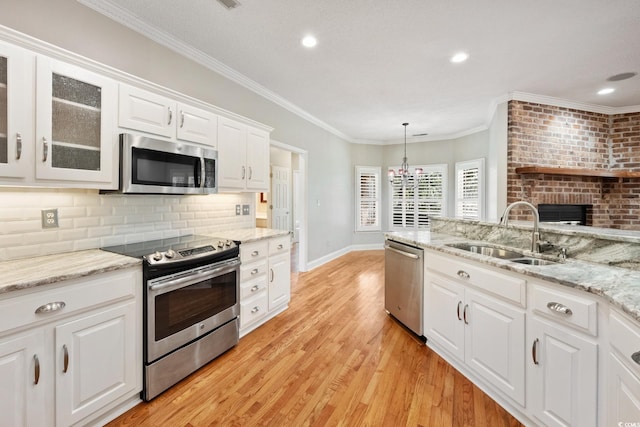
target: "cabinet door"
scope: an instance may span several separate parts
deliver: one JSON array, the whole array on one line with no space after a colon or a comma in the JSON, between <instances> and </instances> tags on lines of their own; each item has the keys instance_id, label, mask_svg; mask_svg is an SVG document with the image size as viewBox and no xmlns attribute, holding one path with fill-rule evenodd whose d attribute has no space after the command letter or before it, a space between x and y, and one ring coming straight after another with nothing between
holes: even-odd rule
<instances>
[{"instance_id":1,"label":"cabinet door","mask_svg":"<svg viewBox=\"0 0 640 427\"><path fill-rule=\"evenodd\" d=\"M135 341L140 334L136 334L135 303L131 302L119 306L108 308L59 326L55 327L56 375L56 425L71 425L76 423L121 396L133 390L136 386L136 371L140 370L141 360L136 360Z\"/></svg>"},{"instance_id":2,"label":"cabinet door","mask_svg":"<svg viewBox=\"0 0 640 427\"><path fill-rule=\"evenodd\" d=\"M115 158L117 154L117 133L115 129L115 114L117 106L117 86L113 80L78 67L39 55L37 63L36 102L37 109L36 122L36 178L72 181L77 183L96 182L113 184L115 175Z\"/></svg>"},{"instance_id":3,"label":"cabinet door","mask_svg":"<svg viewBox=\"0 0 640 427\"><path fill-rule=\"evenodd\" d=\"M531 322L531 356L529 365L530 405L535 417L548 426L595 426L597 422L597 345L582 338L573 333L569 333L553 325L534 318Z\"/></svg>"},{"instance_id":4,"label":"cabinet door","mask_svg":"<svg viewBox=\"0 0 640 427\"><path fill-rule=\"evenodd\" d=\"M509 304L487 296L479 292L466 290L466 298L468 307L465 311L466 318L465 345L465 361L472 369L505 394L521 405L525 406L525 312Z\"/></svg>"},{"instance_id":5,"label":"cabinet door","mask_svg":"<svg viewBox=\"0 0 640 427\"><path fill-rule=\"evenodd\" d=\"M45 390L51 385L52 369L49 355L44 355L44 331L40 330L16 336L0 339L0 410L2 426L41 426L46 425Z\"/></svg>"},{"instance_id":6,"label":"cabinet door","mask_svg":"<svg viewBox=\"0 0 640 427\"><path fill-rule=\"evenodd\" d=\"M269 303L268 305L269 311L273 310L286 303L290 300L290 256L287 254L282 254L269 258Z\"/></svg>"},{"instance_id":7,"label":"cabinet door","mask_svg":"<svg viewBox=\"0 0 640 427\"><path fill-rule=\"evenodd\" d=\"M246 139L246 126L238 122L226 118L220 117L218 120L218 157L219 163L218 173L219 187L234 190L242 190L246 188L245 184L247 172L246 163L247 150Z\"/></svg>"},{"instance_id":8,"label":"cabinet door","mask_svg":"<svg viewBox=\"0 0 640 427\"><path fill-rule=\"evenodd\" d=\"M168 137L175 137L176 110L175 102L168 98L137 88L123 84L119 84L118 126Z\"/></svg>"},{"instance_id":9,"label":"cabinet door","mask_svg":"<svg viewBox=\"0 0 640 427\"><path fill-rule=\"evenodd\" d=\"M217 121L218 119L216 115L208 111L184 104L178 104L177 131L177 138L183 140L195 142L207 145L213 148L217 148Z\"/></svg>"},{"instance_id":10,"label":"cabinet door","mask_svg":"<svg viewBox=\"0 0 640 427\"><path fill-rule=\"evenodd\" d=\"M33 97L34 79L32 63L34 58L25 51L17 47L0 42L0 177L9 177L24 178L33 175L33 125L32 118L34 107L32 102Z\"/></svg>"},{"instance_id":11,"label":"cabinet door","mask_svg":"<svg viewBox=\"0 0 640 427\"><path fill-rule=\"evenodd\" d=\"M426 337L460 360L464 362L464 345L465 327L463 319L464 303L464 286L449 280L428 270L425 274L424 331Z\"/></svg>"},{"instance_id":12,"label":"cabinet door","mask_svg":"<svg viewBox=\"0 0 640 427\"><path fill-rule=\"evenodd\" d=\"M269 133L258 129L248 128L247 135L247 180L246 185L248 190L263 191L269 191Z\"/></svg>"},{"instance_id":13,"label":"cabinet door","mask_svg":"<svg viewBox=\"0 0 640 427\"><path fill-rule=\"evenodd\" d=\"M640 379L633 374L613 353L609 353L608 390L608 421L607 425L615 426L622 425L631 425L640 421Z\"/></svg>"}]
</instances>

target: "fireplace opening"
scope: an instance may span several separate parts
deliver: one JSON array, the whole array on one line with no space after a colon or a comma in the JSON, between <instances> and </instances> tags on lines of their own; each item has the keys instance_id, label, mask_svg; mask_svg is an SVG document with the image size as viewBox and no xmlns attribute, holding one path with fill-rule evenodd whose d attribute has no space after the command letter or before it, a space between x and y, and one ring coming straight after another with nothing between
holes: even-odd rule
<instances>
[{"instance_id":1,"label":"fireplace opening","mask_svg":"<svg viewBox=\"0 0 640 427\"><path fill-rule=\"evenodd\" d=\"M555 223L577 225L591 225L589 214L592 208L592 205L559 204L558 204L538 204L538 210L540 218L540 222Z\"/></svg>"}]
</instances>

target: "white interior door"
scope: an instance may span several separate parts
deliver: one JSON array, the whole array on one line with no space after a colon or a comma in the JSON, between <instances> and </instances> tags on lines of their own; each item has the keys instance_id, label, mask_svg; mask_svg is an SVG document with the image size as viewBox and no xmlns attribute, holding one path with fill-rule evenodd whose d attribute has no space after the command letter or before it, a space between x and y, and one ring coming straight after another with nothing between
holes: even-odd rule
<instances>
[{"instance_id":1,"label":"white interior door","mask_svg":"<svg viewBox=\"0 0 640 427\"><path fill-rule=\"evenodd\" d=\"M290 169L278 166L272 166L271 187L271 228L291 231L291 210Z\"/></svg>"},{"instance_id":2,"label":"white interior door","mask_svg":"<svg viewBox=\"0 0 640 427\"><path fill-rule=\"evenodd\" d=\"M294 170L292 176L292 188L293 226L293 242L295 243L299 242L300 238L300 233L302 221L302 211L301 207L302 195L301 191L302 191L301 175L300 170Z\"/></svg>"}]
</instances>

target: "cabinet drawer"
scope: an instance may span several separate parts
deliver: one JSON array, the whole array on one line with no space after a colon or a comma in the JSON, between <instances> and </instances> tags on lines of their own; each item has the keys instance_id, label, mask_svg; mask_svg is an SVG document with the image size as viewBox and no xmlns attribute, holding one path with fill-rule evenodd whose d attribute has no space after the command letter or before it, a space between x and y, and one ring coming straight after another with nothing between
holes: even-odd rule
<instances>
[{"instance_id":1,"label":"cabinet drawer","mask_svg":"<svg viewBox=\"0 0 640 427\"><path fill-rule=\"evenodd\" d=\"M425 255L425 262L428 269L438 272L449 277L481 289L499 297L526 307L526 280L522 278L513 277L494 270L488 267L484 267L454 256L448 257L435 254L428 251Z\"/></svg>"},{"instance_id":2,"label":"cabinet drawer","mask_svg":"<svg viewBox=\"0 0 640 427\"><path fill-rule=\"evenodd\" d=\"M532 307L535 312L550 318L559 323L574 327L593 336L597 336L597 302L592 300L538 284L533 284L531 293L532 299Z\"/></svg>"},{"instance_id":3,"label":"cabinet drawer","mask_svg":"<svg viewBox=\"0 0 640 427\"><path fill-rule=\"evenodd\" d=\"M77 311L104 304L115 300L136 297L136 287L141 287L141 268L133 268L86 277L62 282L53 289L44 289L25 295L0 301L0 333L17 328L44 321L49 321L65 317ZM59 305L57 310L46 312L45 305L53 303L65 303ZM42 306L45 312L35 313Z\"/></svg>"},{"instance_id":4,"label":"cabinet drawer","mask_svg":"<svg viewBox=\"0 0 640 427\"><path fill-rule=\"evenodd\" d=\"M241 329L263 317L267 314L268 306L268 294L266 290L264 290L246 301L242 301L240 304L241 307L240 312L240 329Z\"/></svg>"},{"instance_id":5,"label":"cabinet drawer","mask_svg":"<svg viewBox=\"0 0 640 427\"><path fill-rule=\"evenodd\" d=\"M640 376L640 357L636 355L634 361L634 354L640 353L640 327L634 325L629 321L623 318L623 316L612 311L609 318L609 331L610 343L612 347L620 353L622 360L630 369L634 371L636 375Z\"/></svg>"},{"instance_id":6,"label":"cabinet drawer","mask_svg":"<svg viewBox=\"0 0 640 427\"><path fill-rule=\"evenodd\" d=\"M242 263L245 264L264 258L268 255L268 241L264 240L266 241L261 241L249 243L242 243L240 246L240 258Z\"/></svg>"},{"instance_id":7,"label":"cabinet drawer","mask_svg":"<svg viewBox=\"0 0 640 427\"><path fill-rule=\"evenodd\" d=\"M266 274L254 280L251 280L241 284L240 289L240 298L241 302L246 300L257 294L261 291L267 289L268 284Z\"/></svg>"},{"instance_id":8,"label":"cabinet drawer","mask_svg":"<svg viewBox=\"0 0 640 427\"><path fill-rule=\"evenodd\" d=\"M288 252L290 249L290 240L291 240L289 235L281 237L273 238L269 240L269 254L270 256Z\"/></svg>"},{"instance_id":9,"label":"cabinet drawer","mask_svg":"<svg viewBox=\"0 0 640 427\"><path fill-rule=\"evenodd\" d=\"M261 275L266 275L267 269L267 259L265 258L260 261L249 263L251 264L241 265L240 272L240 279L242 283L248 280L251 280Z\"/></svg>"}]
</instances>

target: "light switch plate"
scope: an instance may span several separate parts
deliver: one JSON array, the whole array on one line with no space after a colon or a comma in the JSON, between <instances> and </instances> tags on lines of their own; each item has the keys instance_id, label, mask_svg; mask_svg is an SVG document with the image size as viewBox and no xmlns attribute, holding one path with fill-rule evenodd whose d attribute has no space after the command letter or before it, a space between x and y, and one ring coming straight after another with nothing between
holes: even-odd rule
<instances>
[{"instance_id":1,"label":"light switch plate","mask_svg":"<svg viewBox=\"0 0 640 427\"><path fill-rule=\"evenodd\" d=\"M242 214L245 215L249 215L250 213L250 205L242 205Z\"/></svg>"},{"instance_id":2,"label":"light switch plate","mask_svg":"<svg viewBox=\"0 0 640 427\"><path fill-rule=\"evenodd\" d=\"M241 205L237 204L239 205L235 205L235 214L237 215L241 215Z\"/></svg>"},{"instance_id":3,"label":"light switch plate","mask_svg":"<svg viewBox=\"0 0 640 427\"><path fill-rule=\"evenodd\" d=\"M57 207L53 209L45 209L41 210L41 215L42 227L43 229L50 228L59 228L58 221L58 212Z\"/></svg>"}]
</instances>

